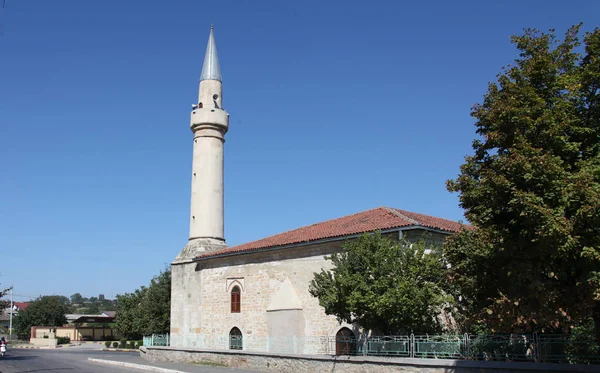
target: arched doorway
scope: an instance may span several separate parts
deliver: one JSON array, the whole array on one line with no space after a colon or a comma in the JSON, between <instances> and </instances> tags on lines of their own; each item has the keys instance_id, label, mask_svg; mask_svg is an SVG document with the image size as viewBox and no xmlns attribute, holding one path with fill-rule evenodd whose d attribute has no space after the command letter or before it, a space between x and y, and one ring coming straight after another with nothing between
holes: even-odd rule
<instances>
[{"instance_id":1,"label":"arched doorway","mask_svg":"<svg viewBox=\"0 0 600 373\"><path fill-rule=\"evenodd\" d=\"M241 332L237 327L233 327L230 332L229 335L229 348L235 350L242 350L243 348L243 337Z\"/></svg>"},{"instance_id":2,"label":"arched doorway","mask_svg":"<svg viewBox=\"0 0 600 373\"><path fill-rule=\"evenodd\" d=\"M356 355L356 338L353 332L348 328L344 327L339 330L336 335L336 355Z\"/></svg>"}]
</instances>

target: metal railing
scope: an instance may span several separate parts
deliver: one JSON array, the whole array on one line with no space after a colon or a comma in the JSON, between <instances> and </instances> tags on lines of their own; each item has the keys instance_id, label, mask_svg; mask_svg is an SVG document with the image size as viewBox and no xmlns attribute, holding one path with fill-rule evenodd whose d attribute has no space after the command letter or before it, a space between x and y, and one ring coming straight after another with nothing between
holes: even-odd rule
<instances>
[{"instance_id":1,"label":"metal railing","mask_svg":"<svg viewBox=\"0 0 600 373\"><path fill-rule=\"evenodd\" d=\"M416 358L457 359L463 358L463 354L465 343L465 336L441 335L411 335L410 338L412 342L411 357Z\"/></svg>"},{"instance_id":2,"label":"metal railing","mask_svg":"<svg viewBox=\"0 0 600 373\"><path fill-rule=\"evenodd\" d=\"M143 346L169 346L170 344L170 335L168 334L153 334L150 336L144 336L143 341Z\"/></svg>"},{"instance_id":3,"label":"metal railing","mask_svg":"<svg viewBox=\"0 0 600 373\"><path fill-rule=\"evenodd\" d=\"M232 349L261 352L303 354L380 356L405 358L476 360L567 363L574 364L600 364L599 344L592 336L570 335L532 334L492 335L474 335L470 334L456 335L401 335L358 337L360 338L327 336L309 337L258 337L254 335L233 336L225 335L196 335L193 340L181 340L182 345L212 349ZM168 346L170 342L169 335L155 335L144 337L144 346Z\"/></svg>"}]
</instances>

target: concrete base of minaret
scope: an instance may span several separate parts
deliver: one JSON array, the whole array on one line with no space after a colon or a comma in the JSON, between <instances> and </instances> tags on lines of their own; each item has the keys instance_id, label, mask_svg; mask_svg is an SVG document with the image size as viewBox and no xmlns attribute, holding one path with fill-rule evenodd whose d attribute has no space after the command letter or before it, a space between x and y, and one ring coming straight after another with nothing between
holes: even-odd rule
<instances>
[{"instance_id":1,"label":"concrete base of minaret","mask_svg":"<svg viewBox=\"0 0 600 373\"><path fill-rule=\"evenodd\" d=\"M227 247L225 241L215 239L207 238L197 238L189 241L184 247L174 260L173 264L188 262L201 255L223 249Z\"/></svg>"}]
</instances>

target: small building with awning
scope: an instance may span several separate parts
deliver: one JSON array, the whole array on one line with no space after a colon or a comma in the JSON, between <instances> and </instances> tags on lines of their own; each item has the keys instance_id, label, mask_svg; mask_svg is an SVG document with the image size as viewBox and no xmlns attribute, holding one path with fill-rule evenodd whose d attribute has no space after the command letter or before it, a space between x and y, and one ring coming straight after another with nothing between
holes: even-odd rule
<instances>
[{"instance_id":1,"label":"small building with awning","mask_svg":"<svg viewBox=\"0 0 600 373\"><path fill-rule=\"evenodd\" d=\"M88 324L92 323L97 324L101 323L102 324L109 324L114 322L116 317L115 316L101 315L96 315L74 314L66 314L67 322L69 324L74 325L76 324L86 326L82 324Z\"/></svg>"},{"instance_id":2,"label":"small building with awning","mask_svg":"<svg viewBox=\"0 0 600 373\"><path fill-rule=\"evenodd\" d=\"M105 314L99 315L71 314L66 314L67 325L59 327L47 326L42 326L32 327L31 334L31 338L43 338L49 336L53 331L57 337L69 337L71 341L99 341L114 340L118 338L112 327L116 317L114 316L109 316Z\"/></svg>"}]
</instances>

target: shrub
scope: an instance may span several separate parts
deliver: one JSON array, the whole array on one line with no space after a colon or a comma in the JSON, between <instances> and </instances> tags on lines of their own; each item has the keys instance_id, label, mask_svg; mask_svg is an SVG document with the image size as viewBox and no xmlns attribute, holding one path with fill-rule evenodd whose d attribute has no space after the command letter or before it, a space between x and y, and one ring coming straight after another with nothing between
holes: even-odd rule
<instances>
[{"instance_id":1,"label":"shrub","mask_svg":"<svg viewBox=\"0 0 600 373\"><path fill-rule=\"evenodd\" d=\"M112 348L117 348L119 346L119 342L115 341L116 342L113 342L112 346L114 347Z\"/></svg>"},{"instance_id":2,"label":"shrub","mask_svg":"<svg viewBox=\"0 0 600 373\"><path fill-rule=\"evenodd\" d=\"M106 348L110 348L110 347L112 343L111 341L105 341L105 344Z\"/></svg>"},{"instance_id":3,"label":"shrub","mask_svg":"<svg viewBox=\"0 0 600 373\"><path fill-rule=\"evenodd\" d=\"M137 348L142 347L143 345L143 340L138 340L137 343Z\"/></svg>"},{"instance_id":4,"label":"shrub","mask_svg":"<svg viewBox=\"0 0 600 373\"><path fill-rule=\"evenodd\" d=\"M121 339L119 346L121 348L127 348L127 345L128 343L126 339Z\"/></svg>"},{"instance_id":5,"label":"shrub","mask_svg":"<svg viewBox=\"0 0 600 373\"><path fill-rule=\"evenodd\" d=\"M45 339L48 339L50 337L47 335L43 335L44 340Z\"/></svg>"},{"instance_id":6,"label":"shrub","mask_svg":"<svg viewBox=\"0 0 600 373\"><path fill-rule=\"evenodd\" d=\"M127 348L131 349L135 349L136 348L135 343L135 341L130 341L129 343L128 341Z\"/></svg>"},{"instance_id":7,"label":"shrub","mask_svg":"<svg viewBox=\"0 0 600 373\"><path fill-rule=\"evenodd\" d=\"M66 336L67 337L57 337L57 344L69 344L70 342L70 337Z\"/></svg>"},{"instance_id":8,"label":"shrub","mask_svg":"<svg viewBox=\"0 0 600 373\"><path fill-rule=\"evenodd\" d=\"M566 355L570 364L592 364L595 357L597 357L597 353L599 346L594 337L595 325L594 320L590 318L579 325L573 328L571 334L568 338L568 342L564 346L564 355Z\"/></svg>"}]
</instances>

